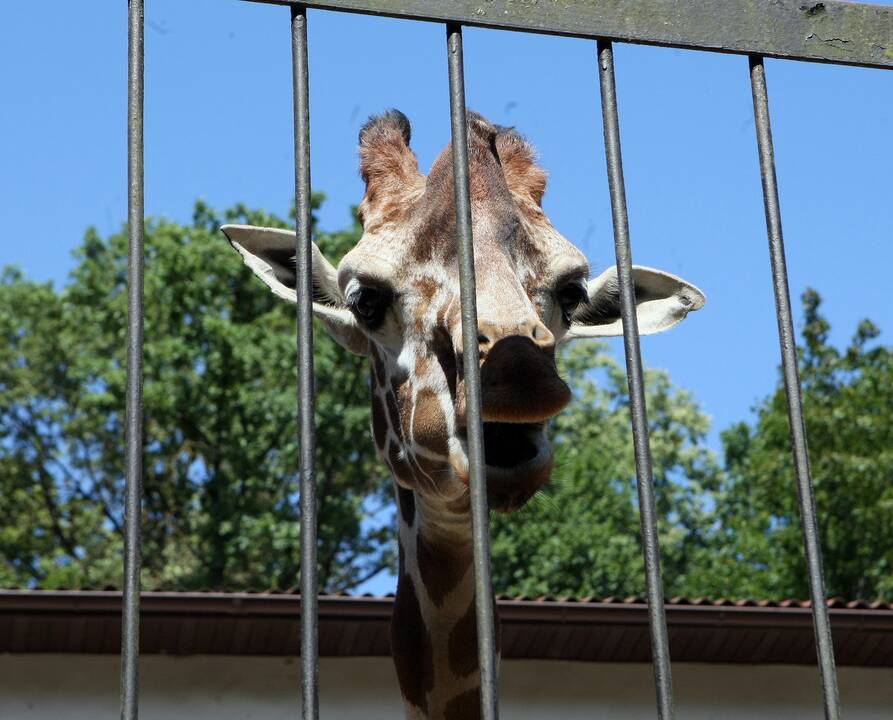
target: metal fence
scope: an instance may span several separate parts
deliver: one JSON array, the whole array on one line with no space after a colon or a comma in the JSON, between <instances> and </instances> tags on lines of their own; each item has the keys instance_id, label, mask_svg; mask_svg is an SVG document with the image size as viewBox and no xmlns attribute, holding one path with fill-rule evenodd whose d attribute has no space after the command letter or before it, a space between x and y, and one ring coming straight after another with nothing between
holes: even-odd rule
<instances>
[{"instance_id":1,"label":"metal fence","mask_svg":"<svg viewBox=\"0 0 893 720\"><path fill-rule=\"evenodd\" d=\"M764 57L789 59L893 69L893 8L857 3L790 0L725 0L720 4L692 0L634 0L612 3L587 0L334 0L247 0L291 7L296 209L298 402L300 444L302 709L305 720L318 718L316 514L312 312L307 8L327 9L445 23L446 31L459 256L463 336L465 346L476 344L477 331L463 71L462 27L467 25L596 39L604 132L635 452L658 717L665 720L675 717L664 605L643 375L636 312L614 72L612 42L617 41L740 54L748 56L784 380L826 720L838 720L840 714L836 672L825 595L821 555L806 440L771 135ZM138 718L140 522L142 419L143 253L143 61L144 0L129 0L128 140L129 305L128 314L126 424L126 503L122 645L121 718L131 720ZM479 367L473 362L466 369L468 439L481 691L481 716L487 720L498 718L497 678L481 421Z\"/></svg>"}]
</instances>

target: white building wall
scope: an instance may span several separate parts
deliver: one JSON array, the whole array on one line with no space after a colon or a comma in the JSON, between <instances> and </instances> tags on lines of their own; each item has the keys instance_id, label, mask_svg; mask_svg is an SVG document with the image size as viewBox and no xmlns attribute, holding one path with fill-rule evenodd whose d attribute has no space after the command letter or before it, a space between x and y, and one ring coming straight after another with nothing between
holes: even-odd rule
<instances>
[{"instance_id":1,"label":"white building wall","mask_svg":"<svg viewBox=\"0 0 893 720\"><path fill-rule=\"evenodd\" d=\"M299 666L295 659L193 656L189 657L144 656L141 666L141 720L276 720L299 717L298 690ZM542 661L504 661L501 665L501 716L507 720L593 720L653 720L656 714L650 665L579 663ZM738 666L678 664L673 667L678 716L687 720L813 720L822 717L817 670L799 666ZM119 660L114 656L53 655L0 655L0 720L115 720L118 716ZM395 676L388 658L322 659L321 664L321 720L393 720L402 716ZM893 669L840 668L840 682L844 715L849 720L872 720L893 717Z\"/></svg>"}]
</instances>

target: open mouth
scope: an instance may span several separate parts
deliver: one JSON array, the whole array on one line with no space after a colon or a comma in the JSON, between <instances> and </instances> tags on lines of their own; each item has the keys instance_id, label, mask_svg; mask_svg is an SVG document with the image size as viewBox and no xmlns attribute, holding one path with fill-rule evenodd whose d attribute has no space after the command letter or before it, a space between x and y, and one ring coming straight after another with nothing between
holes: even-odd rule
<instances>
[{"instance_id":1,"label":"open mouth","mask_svg":"<svg viewBox=\"0 0 893 720\"><path fill-rule=\"evenodd\" d=\"M525 423L483 422L483 431L485 454L485 461L488 468L496 468L508 470L520 467L535 459L540 454L543 423Z\"/></svg>"},{"instance_id":2,"label":"open mouth","mask_svg":"<svg viewBox=\"0 0 893 720\"><path fill-rule=\"evenodd\" d=\"M529 423L512 423L496 421L484 421L483 426L484 449L486 469L488 502L491 508L500 512L511 512L523 506L548 479L552 468L552 451L545 434L543 422Z\"/></svg>"},{"instance_id":3,"label":"open mouth","mask_svg":"<svg viewBox=\"0 0 893 720\"><path fill-rule=\"evenodd\" d=\"M518 423L484 420L483 425L484 455L488 503L491 509L505 513L509 513L522 507L550 477L553 465L553 452L545 431L545 421L540 422ZM454 472L467 483L468 472L467 455L463 452L459 455L454 455ZM466 428L460 427L459 438L464 451L467 442Z\"/></svg>"}]
</instances>

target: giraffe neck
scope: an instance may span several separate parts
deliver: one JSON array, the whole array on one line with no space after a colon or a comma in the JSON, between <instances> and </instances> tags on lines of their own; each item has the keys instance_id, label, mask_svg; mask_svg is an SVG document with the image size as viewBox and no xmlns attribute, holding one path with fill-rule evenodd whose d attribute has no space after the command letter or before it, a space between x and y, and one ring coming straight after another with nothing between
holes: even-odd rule
<instances>
[{"instance_id":1,"label":"giraffe neck","mask_svg":"<svg viewBox=\"0 0 893 720\"><path fill-rule=\"evenodd\" d=\"M479 718L479 688L470 515L467 503L447 503L434 505L416 493L397 486L400 568L392 622L392 650L408 718L431 720L470 720Z\"/></svg>"}]
</instances>

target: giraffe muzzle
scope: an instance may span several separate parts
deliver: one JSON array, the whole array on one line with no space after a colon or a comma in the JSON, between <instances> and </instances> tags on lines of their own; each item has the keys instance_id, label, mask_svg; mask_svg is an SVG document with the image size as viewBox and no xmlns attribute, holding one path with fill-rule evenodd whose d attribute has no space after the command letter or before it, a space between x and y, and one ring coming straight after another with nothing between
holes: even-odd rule
<instances>
[{"instance_id":1,"label":"giraffe muzzle","mask_svg":"<svg viewBox=\"0 0 893 720\"><path fill-rule=\"evenodd\" d=\"M553 465L553 453L545 431L545 423L563 409L571 399L570 389L558 375L554 359L554 348L541 346L522 336L509 336L501 339L490 348L481 366L482 413L488 497L491 508L504 512L510 512L523 506L550 477ZM461 436L464 417L464 402L459 402L457 410ZM459 476L467 481L467 471Z\"/></svg>"},{"instance_id":2,"label":"giraffe muzzle","mask_svg":"<svg viewBox=\"0 0 893 720\"><path fill-rule=\"evenodd\" d=\"M509 423L540 423L549 419L566 407L572 397L568 385L558 376L554 356L554 346L548 349L538 346L528 338L521 336L509 336L496 343L488 353L481 367L482 413L486 421Z\"/></svg>"}]
</instances>

